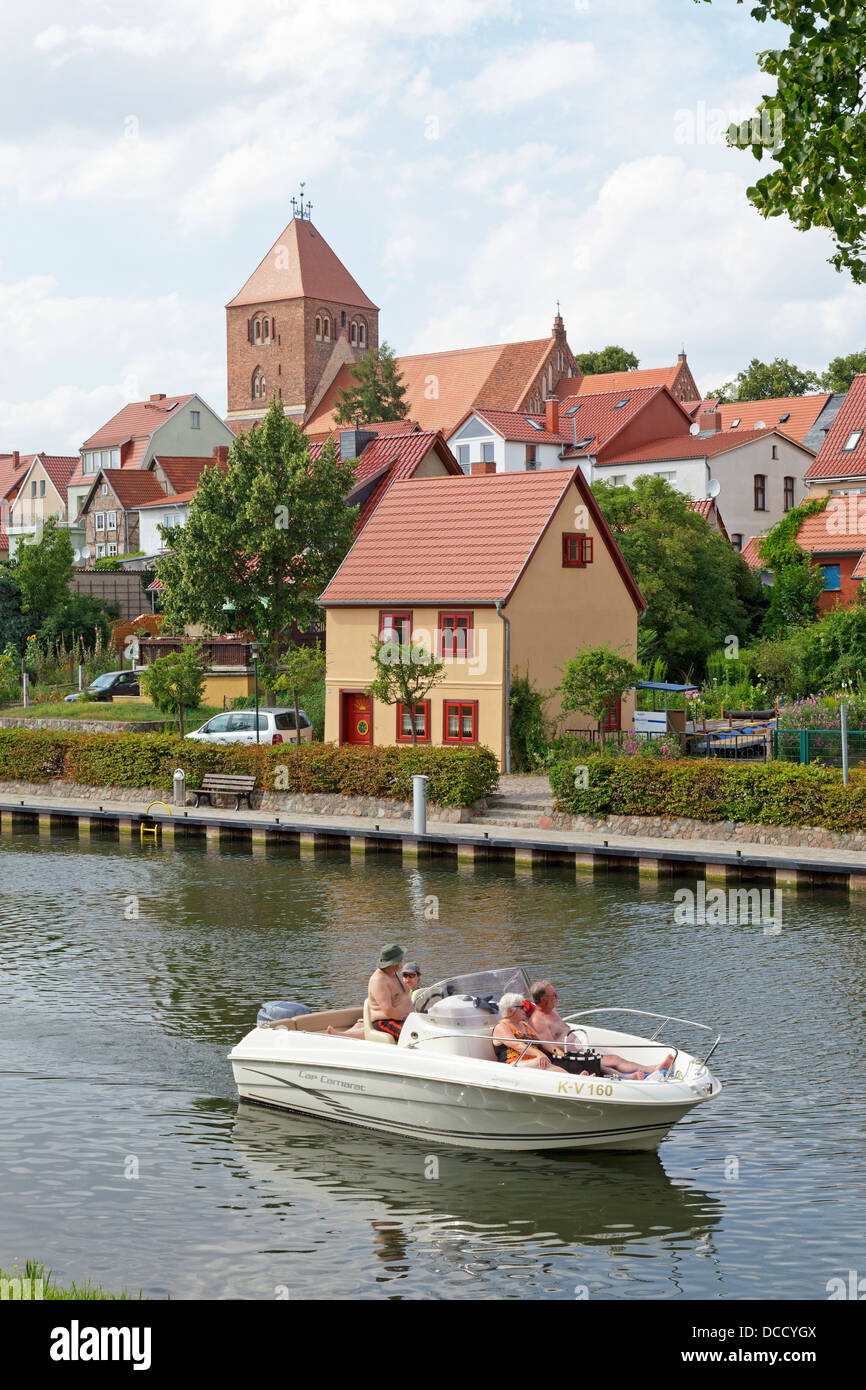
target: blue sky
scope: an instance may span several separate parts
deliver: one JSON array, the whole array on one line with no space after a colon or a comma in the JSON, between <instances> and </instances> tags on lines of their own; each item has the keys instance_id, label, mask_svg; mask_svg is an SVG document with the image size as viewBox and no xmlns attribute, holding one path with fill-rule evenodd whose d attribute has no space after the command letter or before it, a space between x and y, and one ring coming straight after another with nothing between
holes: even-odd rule
<instances>
[{"instance_id":1,"label":"blue sky","mask_svg":"<svg viewBox=\"0 0 866 1390\"><path fill-rule=\"evenodd\" d=\"M726 147L719 127L750 114L765 85L754 56L780 36L731 0L560 0L556 5L487 0L265 0L253 7L228 0L154 0L149 3L39 0L0 15L0 450L71 452L127 399L196 389L220 412L225 406L224 307L288 222L298 181L305 178L316 225L381 311L380 332L400 353L547 336L558 296L574 351L621 341L647 366L670 364L683 343L700 387L716 386L756 355L821 368L829 358L866 345L866 294L825 264L831 248L824 232L796 233L782 218L766 223L745 202L744 187L770 164Z\"/></svg>"}]
</instances>

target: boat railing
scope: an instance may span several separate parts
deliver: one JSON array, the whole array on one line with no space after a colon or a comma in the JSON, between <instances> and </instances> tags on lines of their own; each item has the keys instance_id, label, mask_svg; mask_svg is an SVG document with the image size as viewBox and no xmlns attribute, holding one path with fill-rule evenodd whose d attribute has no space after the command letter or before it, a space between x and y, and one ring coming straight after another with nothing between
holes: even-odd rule
<instances>
[{"instance_id":1,"label":"boat railing","mask_svg":"<svg viewBox=\"0 0 866 1390\"><path fill-rule=\"evenodd\" d=\"M721 1040L721 1034L716 1032L712 1026L671 1015L664 1015L652 1011L628 1008L623 1006L605 1006L584 1010L565 1016L563 1022L570 1023L588 1016L601 1013L625 1014L662 1020L648 1041L653 1044L666 1026L671 1022L687 1025L709 1033L713 1036L713 1040L706 1054L701 1060L703 1065L706 1065ZM629 1042L628 1046L632 1049L650 1045Z\"/></svg>"}]
</instances>

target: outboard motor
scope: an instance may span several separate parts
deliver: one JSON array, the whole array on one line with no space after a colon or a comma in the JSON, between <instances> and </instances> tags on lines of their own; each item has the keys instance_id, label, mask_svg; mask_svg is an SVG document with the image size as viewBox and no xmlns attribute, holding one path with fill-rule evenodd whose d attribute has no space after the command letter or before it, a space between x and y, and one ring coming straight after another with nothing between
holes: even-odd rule
<instances>
[{"instance_id":1,"label":"outboard motor","mask_svg":"<svg viewBox=\"0 0 866 1390\"><path fill-rule=\"evenodd\" d=\"M266 1027L271 1023L279 1020L290 1019L310 1013L311 1011L308 1007L300 1003L292 1001L271 1001L263 1004L259 1010L256 1022L258 1027Z\"/></svg>"}]
</instances>

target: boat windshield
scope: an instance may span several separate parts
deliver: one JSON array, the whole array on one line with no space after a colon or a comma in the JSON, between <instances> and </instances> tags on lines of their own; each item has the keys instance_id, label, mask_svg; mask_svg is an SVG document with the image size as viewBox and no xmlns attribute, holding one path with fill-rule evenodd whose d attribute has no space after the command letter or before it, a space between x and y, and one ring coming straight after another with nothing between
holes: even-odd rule
<instances>
[{"instance_id":1,"label":"boat windshield","mask_svg":"<svg viewBox=\"0 0 866 1390\"><path fill-rule=\"evenodd\" d=\"M426 1012L429 1006L441 999L457 994L468 994L493 997L498 1001L504 993L515 992L528 999L530 990L530 980L525 970L518 967L505 967L452 977L417 991L414 997L414 1008L416 1012Z\"/></svg>"}]
</instances>

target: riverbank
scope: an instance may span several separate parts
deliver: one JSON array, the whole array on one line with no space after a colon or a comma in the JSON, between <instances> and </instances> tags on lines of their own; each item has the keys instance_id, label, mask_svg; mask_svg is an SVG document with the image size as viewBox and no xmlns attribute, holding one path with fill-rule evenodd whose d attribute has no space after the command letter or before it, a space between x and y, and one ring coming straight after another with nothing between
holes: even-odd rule
<instances>
[{"instance_id":1,"label":"riverbank","mask_svg":"<svg viewBox=\"0 0 866 1390\"><path fill-rule=\"evenodd\" d=\"M16 1264L11 1270L0 1268L0 1300L17 1301L105 1301L138 1300L143 1299L143 1293L132 1294L125 1290L116 1294L88 1281L79 1286L75 1281L61 1287L55 1282L53 1272L34 1260L26 1259L23 1273Z\"/></svg>"},{"instance_id":2,"label":"riverbank","mask_svg":"<svg viewBox=\"0 0 866 1390\"><path fill-rule=\"evenodd\" d=\"M253 854L266 854L269 846L293 848L302 854L333 849L349 850L352 854L398 853L410 861L429 856L464 864L509 863L517 870L562 865L580 874L621 869L650 879L693 872L709 881L761 880L788 888L823 886L866 892L866 867L861 851L745 843L708 839L679 842L659 835L509 826L476 821L460 823L429 819L425 836L417 836L409 824L385 815L295 814L202 807L182 809L155 805L149 813L146 801L103 799L95 804L82 797L45 794L45 788L16 797L9 783L0 784L0 830L6 831L29 826L48 836L76 830L79 837L102 836L154 843L169 847L184 840L204 840L210 848L234 841L249 844Z\"/></svg>"}]
</instances>

